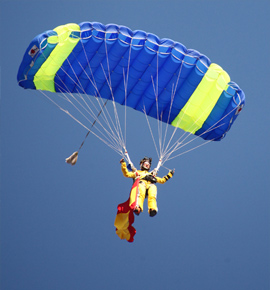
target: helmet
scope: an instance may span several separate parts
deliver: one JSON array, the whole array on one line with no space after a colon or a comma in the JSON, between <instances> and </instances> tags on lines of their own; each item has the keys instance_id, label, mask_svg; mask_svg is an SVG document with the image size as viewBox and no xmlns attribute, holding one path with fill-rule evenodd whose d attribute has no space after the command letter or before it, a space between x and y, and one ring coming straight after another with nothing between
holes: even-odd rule
<instances>
[{"instance_id":1,"label":"helmet","mask_svg":"<svg viewBox=\"0 0 270 290\"><path fill-rule=\"evenodd\" d=\"M145 170L149 171L151 166L152 158L146 157L144 157L140 162L140 166L141 170ZM150 166L149 168L146 168L143 166L144 162L149 162Z\"/></svg>"}]
</instances>

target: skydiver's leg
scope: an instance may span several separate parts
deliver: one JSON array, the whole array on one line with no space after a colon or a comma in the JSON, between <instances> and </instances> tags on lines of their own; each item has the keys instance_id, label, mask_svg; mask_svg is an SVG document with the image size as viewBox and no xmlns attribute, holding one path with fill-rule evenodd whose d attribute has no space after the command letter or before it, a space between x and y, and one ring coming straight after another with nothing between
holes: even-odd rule
<instances>
[{"instance_id":1,"label":"skydiver's leg","mask_svg":"<svg viewBox=\"0 0 270 290\"><path fill-rule=\"evenodd\" d=\"M146 187L144 183L139 183L139 193L137 201L137 205L140 209L140 211L143 211L143 205L145 197L146 191ZM136 212L136 207L135 209L135 214Z\"/></svg>"},{"instance_id":2,"label":"skydiver's leg","mask_svg":"<svg viewBox=\"0 0 270 290\"><path fill-rule=\"evenodd\" d=\"M156 199L157 197L157 189L156 185L152 184L149 186L148 193L148 210L151 217L155 216L158 210L157 205Z\"/></svg>"}]
</instances>

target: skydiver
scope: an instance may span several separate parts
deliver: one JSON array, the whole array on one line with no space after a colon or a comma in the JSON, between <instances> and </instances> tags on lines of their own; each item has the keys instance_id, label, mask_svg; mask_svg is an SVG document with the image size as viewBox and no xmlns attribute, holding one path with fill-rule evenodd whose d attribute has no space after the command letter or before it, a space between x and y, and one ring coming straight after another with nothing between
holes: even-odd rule
<instances>
[{"instance_id":1,"label":"skydiver","mask_svg":"<svg viewBox=\"0 0 270 290\"><path fill-rule=\"evenodd\" d=\"M155 184L157 182L162 184L168 181L174 174L174 170L169 171L167 175L162 178L155 176L155 172L149 172L151 166L152 158L144 157L140 162L140 171L133 167L133 172L128 171L127 166L123 158L120 160L122 173L126 177L136 179L136 171L139 175L140 180L139 185L139 193L136 206L134 210L135 215L139 215L143 210L143 205L145 197L148 196L148 210L150 217L154 217L157 213L158 209L156 200L157 196L157 188Z\"/></svg>"}]
</instances>

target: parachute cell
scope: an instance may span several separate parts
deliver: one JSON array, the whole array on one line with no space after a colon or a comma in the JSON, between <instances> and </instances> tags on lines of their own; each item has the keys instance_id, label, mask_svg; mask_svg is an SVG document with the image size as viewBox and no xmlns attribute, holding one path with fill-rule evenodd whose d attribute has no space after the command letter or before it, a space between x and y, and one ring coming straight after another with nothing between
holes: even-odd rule
<instances>
[{"instance_id":1,"label":"parachute cell","mask_svg":"<svg viewBox=\"0 0 270 290\"><path fill-rule=\"evenodd\" d=\"M195 50L185 48L182 44L169 39L159 39L156 35L139 30L133 31L126 27L113 24L104 25L96 22L84 22L80 24L67 24L45 32L37 36L30 44L26 51L17 76L19 85L27 89L32 89L63 93L86 94L111 100L139 111L191 133L201 137L206 140L222 140L245 104L245 95L238 85L231 81L229 75L218 65L213 63L204 55Z\"/></svg>"}]
</instances>

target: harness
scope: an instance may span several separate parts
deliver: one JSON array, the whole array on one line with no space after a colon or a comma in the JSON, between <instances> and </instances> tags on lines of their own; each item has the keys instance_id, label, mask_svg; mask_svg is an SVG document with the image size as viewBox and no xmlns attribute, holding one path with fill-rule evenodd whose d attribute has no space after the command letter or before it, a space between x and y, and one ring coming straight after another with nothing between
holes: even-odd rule
<instances>
[{"instance_id":1,"label":"harness","mask_svg":"<svg viewBox=\"0 0 270 290\"><path fill-rule=\"evenodd\" d=\"M151 174L148 174L141 179L141 180L145 180L148 181L152 183L156 183L157 181L157 179L155 178L156 177Z\"/></svg>"},{"instance_id":2,"label":"harness","mask_svg":"<svg viewBox=\"0 0 270 290\"><path fill-rule=\"evenodd\" d=\"M146 175L142 178L140 179L139 183L144 185L146 187L145 198L149 197L148 196L148 191L151 186L157 182L156 178L151 174L148 174ZM145 183L144 181L143 183L143 180L147 181L151 183L147 189L147 187Z\"/></svg>"}]
</instances>

